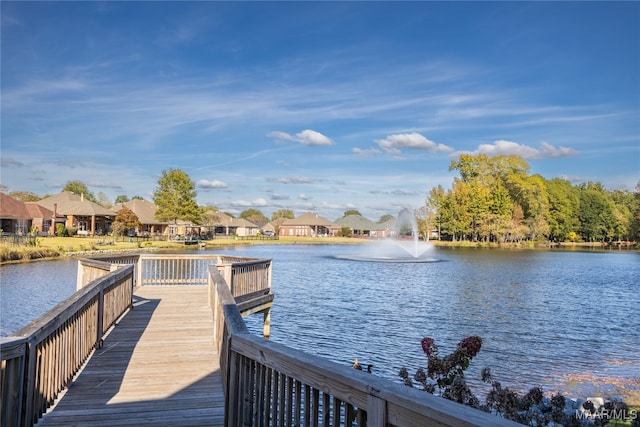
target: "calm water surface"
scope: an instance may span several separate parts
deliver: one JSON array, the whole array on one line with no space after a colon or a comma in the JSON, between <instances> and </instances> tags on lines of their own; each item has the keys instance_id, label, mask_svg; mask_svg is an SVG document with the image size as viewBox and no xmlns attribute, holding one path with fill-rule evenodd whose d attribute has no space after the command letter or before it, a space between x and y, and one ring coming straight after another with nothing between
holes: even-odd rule
<instances>
[{"instance_id":1,"label":"calm water surface","mask_svg":"<svg viewBox=\"0 0 640 427\"><path fill-rule=\"evenodd\" d=\"M478 379L480 368L488 366L501 383L523 391L535 385L583 398L595 393L616 395L622 390L640 390L640 255L636 252L591 252L433 248L428 255L441 261L417 264L364 262L336 258L362 255L363 246L333 246L292 245L240 247L212 252L273 259L273 286L276 297L272 312L271 339L349 366L356 356L364 364L374 364L374 374L398 381L398 368L405 367L412 371L427 364L419 343L423 336L434 337L443 355L449 353L462 338L477 334L485 340L480 354L472 363L468 376L478 392L483 391ZM2 267L2 318L0 324L3 336L29 321L22 312L38 296L52 306L75 290L76 262L60 262ZM261 331L260 315L250 318L250 328ZM29 314L36 317L47 309L28 308ZM54 277L50 271L66 270Z\"/></svg>"}]
</instances>

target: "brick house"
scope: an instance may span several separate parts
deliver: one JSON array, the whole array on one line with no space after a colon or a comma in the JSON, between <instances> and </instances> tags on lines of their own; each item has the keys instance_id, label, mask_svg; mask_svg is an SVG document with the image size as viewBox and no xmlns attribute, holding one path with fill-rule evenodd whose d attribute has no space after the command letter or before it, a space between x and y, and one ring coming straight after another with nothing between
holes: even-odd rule
<instances>
[{"instance_id":1,"label":"brick house","mask_svg":"<svg viewBox=\"0 0 640 427\"><path fill-rule=\"evenodd\" d=\"M53 211L55 215L62 215L66 218L65 225L67 229L75 229L79 235L96 235L105 234L111 230L111 223L115 215L112 211L98 204L85 199L83 195L79 195L66 191L53 196L48 197L37 202L41 206Z\"/></svg>"},{"instance_id":2,"label":"brick house","mask_svg":"<svg viewBox=\"0 0 640 427\"><path fill-rule=\"evenodd\" d=\"M287 219L280 224L279 236L299 236L316 237L335 236L336 232L342 227L314 213L309 212L292 219Z\"/></svg>"}]
</instances>

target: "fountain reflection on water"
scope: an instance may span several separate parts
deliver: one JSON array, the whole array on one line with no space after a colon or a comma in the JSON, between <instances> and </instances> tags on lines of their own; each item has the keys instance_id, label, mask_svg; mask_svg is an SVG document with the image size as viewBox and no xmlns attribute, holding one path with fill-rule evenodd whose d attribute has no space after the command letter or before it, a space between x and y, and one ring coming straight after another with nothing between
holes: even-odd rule
<instances>
[{"instance_id":1,"label":"fountain reflection on water","mask_svg":"<svg viewBox=\"0 0 640 427\"><path fill-rule=\"evenodd\" d=\"M363 248L362 253L358 253L346 255L335 255L334 258L356 261L375 262L414 263L436 262L441 261L430 256L433 250L433 245L427 242L423 242L419 240L417 223L414 215L407 209L403 209L398 215L395 225L393 236L390 238L385 238Z\"/></svg>"}]
</instances>

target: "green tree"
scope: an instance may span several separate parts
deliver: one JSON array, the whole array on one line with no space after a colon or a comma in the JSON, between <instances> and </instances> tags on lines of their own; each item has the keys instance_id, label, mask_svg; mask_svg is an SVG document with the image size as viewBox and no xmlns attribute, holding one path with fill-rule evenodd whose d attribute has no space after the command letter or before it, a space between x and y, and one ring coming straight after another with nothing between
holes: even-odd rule
<instances>
[{"instance_id":1,"label":"green tree","mask_svg":"<svg viewBox=\"0 0 640 427\"><path fill-rule=\"evenodd\" d=\"M200 224L200 212L195 198L197 194L195 189L195 185L186 173L178 169L171 169L167 171L163 171L161 176L158 181L158 187L153 194L153 200L157 208L155 218L160 221L164 221L177 223L177 220L189 221L195 224Z\"/></svg>"},{"instance_id":2,"label":"green tree","mask_svg":"<svg viewBox=\"0 0 640 427\"><path fill-rule=\"evenodd\" d=\"M17 200L24 202L33 202L41 200L41 197L36 194L31 192L20 191L17 191L7 194L11 197Z\"/></svg>"},{"instance_id":3,"label":"green tree","mask_svg":"<svg viewBox=\"0 0 640 427\"><path fill-rule=\"evenodd\" d=\"M82 181L77 180L67 181L62 191L68 191L78 195L82 195L87 200L94 202L96 202L96 198L95 196Z\"/></svg>"},{"instance_id":4,"label":"green tree","mask_svg":"<svg viewBox=\"0 0 640 427\"><path fill-rule=\"evenodd\" d=\"M361 214L358 210L354 209L351 209L344 212L343 217L345 217L351 215L357 215L361 216Z\"/></svg>"},{"instance_id":5,"label":"green tree","mask_svg":"<svg viewBox=\"0 0 640 427\"><path fill-rule=\"evenodd\" d=\"M580 206L578 214L578 218L580 222L580 234L583 240L591 242L610 240L615 231L613 225L615 220L612 203L606 192L600 183L589 183L579 185L580 195Z\"/></svg>"},{"instance_id":6,"label":"green tree","mask_svg":"<svg viewBox=\"0 0 640 427\"><path fill-rule=\"evenodd\" d=\"M347 226L342 226L338 233L339 235L339 237L347 237L351 236L353 232L351 228Z\"/></svg>"},{"instance_id":7,"label":"green tree","mask_svg":"<svg viewBox=\"0 0 640 427\"><path fill-rule=\"evenodd\" d=\"M129 198L125 195L118 195L115 200L114 203L116 205L120 205L125 203L129 201Z\"/></svg>"},{"instance_id":8,"label":"green tree","mask_svg":"<svg viewBox=\"0 0 640 427\"><path fill-rule=\"evenodd\" d=\"M380 224L381 224L388 221L395 218L394 217L394 216L390 214L385 214L380 217L380 219L376 222Z\"/></svg>"},{"instance_id":9,"label":"green tree","mask_svg":"<svg viewBox=\"0 0 640 427\"><path fill-rule=\"evenodd\" d=\"M252 222L258 225L262 225L268 222L268 218L260 211L253 208L251 208L241 212L240 217L247 220Z\"/></svg>"},{"instance_id":10,"label":"green tree","mask_svg":"<svg viewBox=\"0 0 640 427\"><path fill-rule=\"evenodd\" d=\"M271 219L271 221L274 221L280 218L290 219L294 219L295 217L294 213L292 210L288 209L280 209L272 214Z\"/></svg>"},{"instance_id":11,"label":"green tree","mask_svg":"<svg viewBox=\"0 0 640 427\"><path fill-rule=\"evenodd\" d=\"M546 182L546 186L549 200L549 207L547 219L549 226L549 240L557 242L571 240L572 234L578 231L579 227L578 212L580 204L579 192L577 188L573 187L569 181L559 178L555 178Z\"/></svg>"},{"instance_id":12,"label":"green tree","mask_svg":"<svg viewBox=\"0 0 640 427\"><path fill-rule=\"evenodd\" d=\"M438 240L441 240L442 228L444 209L446 197L446 193L443 187L440 185L437 187L435 187L430 190L428 197L426 201L426 209L430 214L433 218L436 227L438 231Z\"/></svg>"},{"instance_id":13,"label":"green tree","mask_svg":"<svg viewBox=\"0 0 640 427\"><path fill-rule=\"evenodd\" d=\"M96 203L97 203L106 208L110 209L110 208L114 206L110 198L103 192L98 192L96 196Z\"/></svg>"}]
</instances>

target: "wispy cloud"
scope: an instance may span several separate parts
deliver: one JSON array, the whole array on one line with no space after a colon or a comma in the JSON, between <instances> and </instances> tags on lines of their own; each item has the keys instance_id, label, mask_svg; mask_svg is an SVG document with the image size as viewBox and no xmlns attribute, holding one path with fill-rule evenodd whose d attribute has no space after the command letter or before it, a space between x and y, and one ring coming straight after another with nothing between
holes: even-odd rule
<instances>
[{"instance_id":1,"label":"wispy cloud","mask_svg":"<svg viewBox=\"0 0 640 427\"><path fill-rule=\"evenodd\" d=\"M579 153L572 148L560 146L554 146L546 142L541 142L539 149L529 146L506 140L498 140L491 144L480 144L476 150L466 153L475 155L480 154L484 154L489 156L506 155L517 155L529 160L534 160L548 158L556 158L574 156ZM457 152L452 155L455 156L466 152Z\"/></svg>"},{"instance_id":2,"label":"wispy cloud","mask_svg":"<svg viewBox=\"0 0 640 427\"><path fill-rule=\"evenodd\" d=\"M368 157L377 155L382 153L382 151L378 149L374 148L366 149L356 147L351 150L356 154L356 155L364 157Z\"/></svg>"},{"instance_id":3,"label":"wispy cloud","mask_svg":"<svg viewBox=\"0 0 640 427\"><path fill-rule=\"evenodd\" d=\"M1 158L0 159L0 164L3 168L6 167L23 167L26 165L25 164L19 161L12 158L7 158L3 157Z\"/></svg>"},{"instance_id":4,"label":"wispy cloud","mask_svg":"<svg viewBox=\"0 0 640 427\"><path fill-rule=\"evenodd\" d=\"M292 176L290 177L267 177L267 181L276 183L285 184L314 184L323 180L315 178L300 176Z\"/></svg>"}]
</instances>

